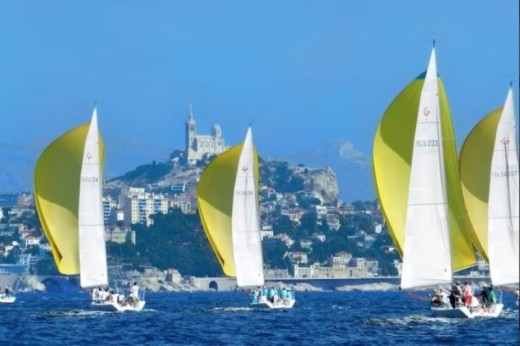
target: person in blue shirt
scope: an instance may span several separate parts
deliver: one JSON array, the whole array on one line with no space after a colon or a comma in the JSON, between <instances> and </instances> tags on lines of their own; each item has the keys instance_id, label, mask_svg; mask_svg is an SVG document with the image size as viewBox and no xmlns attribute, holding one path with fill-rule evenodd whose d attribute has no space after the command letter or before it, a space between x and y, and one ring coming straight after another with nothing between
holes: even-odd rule
<instances>
[{"instance_id":1,"label":"person in blue shirt","mask_svg":"<svg viewBox=\"0 0 520 346\"><path fill-rule=\"evenodd\" d=\"M279 295L281 300L287 299L286 298L287 294L287 291L286 291L285 287L281 289Z\"/></svg>"},{"instance_id":2,"label":"person in blue shirt","mask_svg":"<svg viewBox=\"0 0 520 346\"><path fill-rule=\"evenodd\" d=\"M274 302L274 299L275 291L273 287L271 287L268 289L268 293L267 295L268 299L272 302Z\"/></svg>"},{"instance_id":3,"label":"person in blue shirt","mask_svg":"<svg viewBox=\"0 0 520 346\"><path fill-rule=\"evenodd\" d=\"M262 295L266 297L268 296L268 290L266 286L264 286L262 290Z\"/></svg>"}]
</instances>

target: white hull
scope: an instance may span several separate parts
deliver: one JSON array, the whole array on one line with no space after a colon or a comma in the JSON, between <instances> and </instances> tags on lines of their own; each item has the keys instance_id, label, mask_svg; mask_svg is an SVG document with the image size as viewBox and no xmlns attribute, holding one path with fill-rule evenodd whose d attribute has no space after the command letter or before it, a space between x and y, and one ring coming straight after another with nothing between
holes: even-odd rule
<instances>
[{"instance_id":1,"label":"white hull","mask_svg":"<svg viewBox=\"0 0 520 346\"><path fill-rule=\"evenodd\" d=\"M495 318L499 316L502 310L504 305L499 303L498 304L494 304L489 307L487 311L479 310L473 311L473 315L476 317L488 317Z\"/></svg>"},{"instance_id":2,"label":"white hull","mask_svg":"<svg viewBox=\"0 0 520 346\"><path fill-rule=\"evenodd\" d=\"M503 308L503 304L492 304L485 312L481 307L471 308L460 306L453 308L451 306L447 307L432 307L431 310L434 317L453 318L470 318L470 319L483 317L486 318L495 318L499 316Z\"/></svg>"},{"instance_id":3,"label":"white hull","mask_svg":"<svg viewBox=\"0 0 520 346\"><path fill-rule=\"evenodd\" d=\"M146 301L139 301L134 304L126 304L124 305L120 303L107 301L101 302L96 302L92 301L91 308L95 310L106 311L129 312L138 312L143 310Z\"/></svg>"},{"instance_id":4,"label":"white hull","mask_svg":"<svg viewBox=\"0 0 520 346\"><path fill-rule=\"evenodd\" d=\"M13 302L17 299L16 298L15 296L11 296L5 297L7 296L3 296L1 297L0 298L0 303L15 303Z\"/></svg>"},{"instance_id":5,"label":"white hull","mask_svg":"<svg viewBox=\"0 0 520 346\"><path fill-rule=\"evenodd\" d=\"M474 318L474 316L468 308L463 306L462 306L454 308L450 307L432 307L431 309L433 317L454 318Z\"/></svg>"},{"instance_id":6,"label":"white hull","mask_svg":"<svg viewBox=\"0 0 520 346\"><path fill-rule=\"evenodd\" d=\"M274 303L271 303L273 302L267 300L263 300L262 302L255 303L251 303L251 307L255 308L272 309L289 309L293 307L295 303L295 299L285 299L283 300L279 300Z\"/></svg>"}]
</instances>

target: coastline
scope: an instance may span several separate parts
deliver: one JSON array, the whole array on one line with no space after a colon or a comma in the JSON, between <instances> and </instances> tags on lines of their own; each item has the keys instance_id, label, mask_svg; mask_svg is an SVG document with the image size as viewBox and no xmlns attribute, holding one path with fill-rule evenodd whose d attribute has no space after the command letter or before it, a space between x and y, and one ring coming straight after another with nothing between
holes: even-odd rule
<instances>
[{"instance_id":1,"label":"coastline","mask_svg":"<svg viewBox=\"0 0 520 346\"><path fill-rule=\"evenodd\" d=\"M342 292L357 291L390 291L399 290L400 277L368 277L354 278L306 278L302 279L288 278L267 278L264 286L285 287L297 292L308 291L338 291ZM123 290L135 281L147 292L183 292L206 291L223 291L245 290L237 287L235 278L225 277L190 277L179 279L174 282L165 280L163 276L157 275L144 275L134 271L126 273L118 278L119 285L117 287ZM11 287L14 291L27 292L49 292L80 291L78 276L68 276L60 275L46 276L11 274L0 274L0 287ZM489 277L456 276L453 281L471 281L477 286L489 283ZM517 285L504 285L503 290L515 289ZM422 291L428 291L436 287L427 287L413 290Z\"/></svg>"}]
</instances>

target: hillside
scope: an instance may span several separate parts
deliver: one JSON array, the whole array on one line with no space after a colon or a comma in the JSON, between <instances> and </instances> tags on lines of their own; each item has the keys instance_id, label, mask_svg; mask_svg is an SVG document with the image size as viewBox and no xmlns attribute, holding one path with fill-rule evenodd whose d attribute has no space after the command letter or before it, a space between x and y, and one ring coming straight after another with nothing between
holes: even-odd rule
<instances>
[{"instance_id":1,"label":"hillside","mask_svg":"<svg viewBox=\"0 0 520 346\"><path fill-rule=\"evenodd\" d=\"M339 194L340 199L347 202L352 202L358 200L374 200L376 196L372 171L371 157L355 148L353 144L348 141L338 141L325 143L291 155L281 156L274 156L275 160L285 161L292 165L296 165L300 163L316 167L329 167L335 172L340 189Z\"/></svg>"},{"instance_id":2,"label":"hillside","mask_svg":"<svg viewBox=\"0 0 520 346\"><path fill-rule=\"evenodd\" d=\"M260 158L260 180L262 185L274 188L277 192L286 193L294 193L301 191L321 197L324 203L328 204L335 203L338 199L339 192L337 179L335 173L329 168L310 168L301 164L293 167L286 162L273 161L267 162ZM145 187L152 191L165 192L171 191L172 187L184 185L187 192L194 191L197 182L205 163L192 167L186 167L172 162L158 163L154 161L150 164L141 165L121 176L110 180L105 185L106 189L129 187Z\"/></svg>"},{"instance_id":3,"label":"hillside","mask_svg":"<svg viewBox=\"0 0 520 346\"><path fill-rule=\"evenodd\" d=\"M292 166L296 166L301 163L311 167L329 167L335 172L338 189L339 199L349 202L360 200L371 200L375 199L374 185L371 170L370 157L359 151L348 141L325 143L301 152L283 156L267 154L263 158L271 157L277 162L287 162ZM190 180L190 177L183 177L182 169L173 171L173 167L169 164L157 162L171 162L162 160L168 156L171 149L149 145L139 141L129 140L112 142L106 147L105 168L105 177L111 181L112 186L130 183L140 185L146 185L151 181L167 185L171 183L176 184L180 182ZM40 141L12 144L0 143L0 192L9 192L32 191L33 187L33 170L38 157L48 143ZM155 157L158 166L165 164L168 174L162 174L160 170L151 169L155 172L150 176L145 173L149 168ZM184 174L199 176L200 170ZM159 179L152 175L158 173L163 179ZM141 164L144 162L151 162L150 164ZM134 174L127 177L128 173Z\"/></svg>"}]
</instances>

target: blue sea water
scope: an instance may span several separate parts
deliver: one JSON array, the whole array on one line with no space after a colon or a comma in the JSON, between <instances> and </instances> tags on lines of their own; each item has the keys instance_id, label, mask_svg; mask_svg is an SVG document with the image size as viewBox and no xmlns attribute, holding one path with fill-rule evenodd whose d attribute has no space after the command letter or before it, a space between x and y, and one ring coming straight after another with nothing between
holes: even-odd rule
<instances>
[{"instance_id":1,"label":"blue sea water","mask_svg":"<svg viewBox=\"0 0 520 346\"><path fill-rule=\"evenodd\" d=\"M290 310L256 310L248 308L248 296L242 292L147 293L145 309L139 313L95 312L90 309L87 293L18 293L15 304L0 304L2 320L0 324L0 345L231 345L451 345L519 345L519 310L511 293L504 293L504 310L499 318L489 319L453 319L431 318L428 303L411 297L401 292L387 291L351 292L296 292L296 306Z\"/></svg>"}]
</instances>

